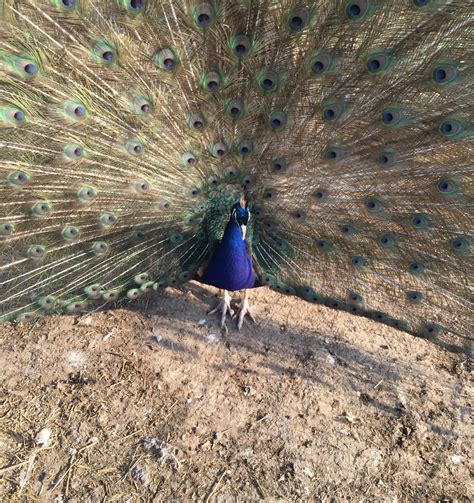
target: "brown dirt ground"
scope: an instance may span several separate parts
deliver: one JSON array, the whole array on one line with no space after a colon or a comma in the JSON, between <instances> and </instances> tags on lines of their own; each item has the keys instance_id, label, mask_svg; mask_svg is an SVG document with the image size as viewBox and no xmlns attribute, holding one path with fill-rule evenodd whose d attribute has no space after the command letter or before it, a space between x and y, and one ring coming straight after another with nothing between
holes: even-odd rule
<instances>
[{"instance_id":1,"label":"brown dirt ground","mask_svg":"<svg viewBox=\"0 0 474 503\"><path fill-rule=\"evenodd\" d=\"M263 289L251 293L257 324L246 324L240 334L232 329L226 337L220 334L215 316L205 316L215 291L191 284L185 293L173 289L120 310L100 312L80 317L45 318L33 324L4 324L0 329L0 501L102 502L201 501L223 502L268 500L273 501L469 501L472 496L471 384L465 357L449 353L429 343L371 321L310 304ZM51 429L51 441L41 448L35 440L40 429Z\"/></svg>"}]
</instances>

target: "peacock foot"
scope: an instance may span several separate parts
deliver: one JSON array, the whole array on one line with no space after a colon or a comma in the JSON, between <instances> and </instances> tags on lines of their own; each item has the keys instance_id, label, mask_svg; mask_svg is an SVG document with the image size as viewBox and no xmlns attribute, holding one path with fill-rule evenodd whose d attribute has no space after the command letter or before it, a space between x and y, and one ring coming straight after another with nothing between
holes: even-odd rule
<instances>
[{"instance_id":1,"label":"peacock foot","mask_svg":"<svg viewBox=\"0 0 474 503\"><path fill-rule=\"evenodd\" d=\"M246 290L244 296L236 314L231 318L235 319L237 317L238 320L237 327L239 331L241 330L246 314L252 322L256 322L252 314L250 309L250 305L248 299L248 290Z\"/></svg>"},{"instance_id":2,"label":"peacock foot","mask_svg":"<svg viewBox=\"0 0 474 503\"><path fill-rule=\"evenodd\" d=\"M235 317L235 313L231 306L231 296L227 290L223 290L223 294L222 298L216 307L208 312L207 314L213 314L217 312L221 312L221 316L220 325L222 330L226 333L228 333L228 329L226 323L226 317L228 313L231 318Z\"/></svg>"}]
</instances>

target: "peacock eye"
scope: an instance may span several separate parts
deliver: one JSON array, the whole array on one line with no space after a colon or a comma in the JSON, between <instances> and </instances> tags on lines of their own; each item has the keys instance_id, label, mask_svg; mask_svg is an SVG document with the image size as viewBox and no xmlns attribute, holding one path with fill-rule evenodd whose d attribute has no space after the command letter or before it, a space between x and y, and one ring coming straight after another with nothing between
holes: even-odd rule
<instances>
[{"instance_id":1,"label":"peacock eye","mask_svg":"<svg viewBox=\"0 0 474 503\"><path fill-rule=\"evenodd\" d=\"M220 73L215 71L211 71L201 77L200 81L201 87L211 93L217 92L220 88L223 82L223 77Z\"/></svg>"},{"instance_id":2,"label":"peacock eye","mask_svg":"<svg viewBox=\"0 0 474 503\"><path fill-rule=\"evenodd\" d=\"M377 213L383 210L383 206L382 202L375 198L369 198L366 202L366 208L372 213Z\"/></svg>"},{"instance_id":3,"label":"peacock eye","mask_svg":"<svg viewBox=\"0 0 474 503\"><path fill-rule=\"evenodd\" d=\"M20 188L26 184L30 179L30 177L26 172L20 171L14 171L9 174L7 178L9 183L13 185L16 188Z\"/></svg>"},{"instance_id":4,"label":"peacock eye","mask_svg":"<svg viewBox=\"0 0 474 503\"><path fill-rule=\"evenodd\" d=\"M464 128L463 124L459 121L455 119L450 119L442 122L440 126L440 131L443 135L451 138L457 136L463 132Z\"/></svg>"},{"instance_id":5,"label":"peacock eye","mask_svg":"<svg viewBox=\"0 0 474 503\"><path fill-rule=\"evenodd\" d=\"M218 158L222 158L228 153L228 149L227 145L223 142L218 142L214 144L210 147L210 152L212 156Z\"/></svg>"},{"instance_id":6,"label":"peacock eye","mask_svg":"<svg viewBox=\"0 0 474 503\"><path fill-rule=\"evenodd\" d=\"M276 91L279 85L280 80L279 76L276 72L269 70L260 70L257 75L257 79L259 86L263 91L268 92L272 92Z\"/></svg>"},{"instance_id":7,"label":"peacock eye","mask_svg":"<svg viewBox=\"0 0 474 503\"><path fill-rule=\"evenodd\" d=\"M306 8L295 8L290 11L288 18L288 26L292 32L296 32L305 29L309 25L311 14L310 10Z\"/></svg>"},{"instance_id":8,"label":"peacock eye","mask_svg":"<svg viewBox=\"0 0 474 503\"><path fill-rule=\"evenodd\" d=\"M386 151L382 151L384 152L380 153L376 160L379 165L384 168L389 167L393 165L395 161L395 157L393 153L394 152Z\"/></svg>"},{"instance_id":9,"label":"peacock eye","mask_svg":"<svg viewBox=\"0 0 474 503\"><path fill-rule=\"evenodd\" d=\"M348 18L353 21L359 21L368 13L369 9L369 0L355 0L349 2L346 6L345 13Z\"/></svg>"},{"instance_id":10,"label":"peacock eye","mask_svg":"<svg viewBox=\"0 0 474 503\"><path fill-rule=\"evenodd\" d=\"M271 161L271 168L274 173L281 173L285 172L288 168L288 162L283 158L278 158Z\"/></svg>"},{"instance_id":11,"label":"peacock eye","mask_svg":"<svg viewBox=\"0 0 474 503\"><path fill-rule=\"evenodd\" d=\"M345 154L344 150L340 147L334 146L330 146L326 151L325 155L326 159L327 159L331 161L339 161L345 158Z\"/></svg>"},{"instance_id":12,"label":"peacock eye","mask_svg":"<svg viewBox=\"0 0 474 503\"><path fill-rule=\"evenodd\" d=\"M38 70L36 65L32 63L29 63L24 66L24 70L28 75L32 75L36 74Z\"/></svg>"},{"instance_id":13,"label":"peacock eye","mask_svg":"<svg viewBox=\"0 0 474 503\"><path fill-rule=\"evenodd\" d=\"M245 107L243 101L239 98L235 98L228 101L225 108L227 114L231 119L236 120L240 118L244 115L245 111Z\"/></svg>"},{"instance_id":14,"label":"peacock eye","mask_svg":"<svg viewBox=\"0 0 474 503\"><path fill-rule=\"evenodd\" d=\"M242 140L237 146L237 151L240 155L245 157L246 156L252 153L253 149L253 142L250 140Z\"/></svg>"},{"instance_id":15,"label":"peacock eye","mask_svg":"<svg viewBox=\"0 0 474 503\"><path fill-rule=\"evenodd\" d=\"M287 125L288 117L288 116L285 112L277 110L274 110L270 115L268 119L268 123L271 129L275 131L281 130L282 129Z\"/></svg>"},{"instance_id":16,"label":"peacock eye","mask_svg":"<svg viewBox=\"0 0 474 503\"><path fill-rule=\"evenodd\" d=\"M96 42L93 48L94 58L98 61L103 63L107 66L116 60L117 56L116 50L114 45L108 41L102 40L98 40L100 41Z\"/></svg>"},{"instance_id":17,"label":"peacock eye","mask_svg":"<svg viewBox=\"0 0 474 503\"><path fill-rule=\"evenodd\" d=\"M416 304L420 303L423 299L423 294L419 292L415 291L410 291L406 293L406 296L409 302Z\"/></svg>"},{"instance_id":18,"label":"peacock eye","mask_svg":"<svg viewBox=\"0 0 474 503\"><path fill-rule=\"evenodd\" d=\"M452 180L446 179L442 179L442 180L438 182L436 186L439 192L445 196L451 196L457 193L457 183Z\"/></svg>"},{"instance_id":19,"label":"peacock eye","mask_svg":"<svg viewBox=\"0 0 474 503\"><path fill-rule=\"evenodd\" d=\"M333 102L324 106L323 111L323 118L325 121L332 122L339 120L342 116L344 111L344 106L342 102Z\"/></svg>"},{"instance_id":20,"label":"peacock eye","mask_svg":"<svg viewBox=\"0 0 474 503\"><path fill-rule=\"evenodd\" d=\"M20 122L24 120L25 119L25 115L24 112L20 111L16 111L13 116L16 121Z\"/></svg>"},{"instance_id":21,"label":"peacock eye","mask_svg":"<svg viewBox=\"0 0 474 503\"><path fill-rule=\"evenodd\" d=\"M470 247L470 242L465 238L463 237L462 237L454 239L451 243L451 245L454 251L458 253L465 253L469 251Z\"/></svg>"},{"instance_id":22,"label":"peacock eye","mask_svg":"<svg viewBox=\"0 0 474 503\"><path fill-rule=\"evenodd\" d=\"M303 23L303 21L301 17L297 16L294 16L290 18L290 22L289 23L291 28L293 29L297 29L301 27Z\"/></svg>"},{"instance_id":23,"label":"peacock eye","mask_svg":"<svg viewBox=\"0 0 474 503\"><path fill-rule=\"evenodd\" d=\"M317 52L311 57L310 62L310 70L312 74L317 77L321 76L325 74L332 68L334 61L332 57L329 53L323 52Z\"/></svg>"},{"instance_id":24,"label":"peacock eye","mask_svg":"<svg viewBox=\"0 0 474 503\"><path fill-rule=\"evenodd\" d=\"M129 3L130 8L135 11L139 11L140 10L144 7L145 3L144 0L130 0Z\"/></svg>"},{"instance_id":25,"label":"peacock eye","mask_svg":"<svg viewBox=\"0 0 474 503\"><path fill-rule=\"evenodd\" d=\"M383 110L381 117L382 123L387 126L395 126L401 123L403 123L402 122L404 118L403 113L399 110L393 109L389 109L384 111Z\"/></svg>"},{"instance_id":26,"label":"peacock eye","mask_svg":"<svg viewBox=\"0 0 474 503\"><path fill-rule=\"evenodd\" d=\"M80 233L80 231L77 227L73 226L67 226L62 229L62 230L61 234L65 240L71 240L78 237Z\"/></svg>"},{"instance_id":27,"label":"peacock eye","mask_svg":"<svg viewBox=\"0 0 474 503\"><path fill-rule=\"evenodd\" d=\"M378 74L388 69L391 63L391 59L389 54L383 53L377 53L379 54L374 54L367 59L366 66L367 70L372 74Z\"/></svg>"},{"instance_id":28,"label":"peacock eye","mask_svg":"<svg viewBox=\"0 0 474 503\"><path fill-rule=\"evenodd\" d=\"M195 154L193 152L187 151L188 152L184 152L181 156L181 163L184 167L188 167L193 166L197 163L197 158Z\"/></svg>"},{"instance_id":29,"label":"peacock eye","mask_svg":"<svg viewBox=\"0 0 474 503\"><path fill-rule=\"evenodd\" d=\"M421 231L425 231L429 229L429 221L427 217L425 215L421 214L416 214L411 217L410 221L412 226L416 229Z\"/></svg>"},{"instance_id":30,"label":"peacock eye","mask_svg":"<svg viewBox=\"0 0 474 503\"><path fill-rule=\"evenodd\" d=\"M97 197L97 192L94 188L90 187L82 187L78 192L78 197L81 202L89 202L93 200Z\"/></svg>"},{"instance_id":31,"label":"peacock eye","mask_svg":"<svg viewBox=\"0 0 474 503\"><path fill-rule=\"evenodd\" d=\"M242 59L248 55L250 50L252 46L252 42L250 37L242 34L238 34L230 39L230 46L234 54L237 58Z\"/></svg>"},{"instance_id":32,"label":"peacock eye","mask_svg":"<svg viewBox=\"0 0 474 503\"><path fill-rule=\"evenodd\" d=\"M131 139L126 141L125 146L126 151L133 156L138 156L144 153L144 146L142 142L138 139Z\"/></svg>"},{"instance_id":33,"label":"peacock eye","mask_svg":"<svg viewBox=\"0 0 474 503\"><path fill-rule=\"evenodd\" d=\"M159 50L158 50L153 59L155 65L163 70L170 72L175 69L178 63L178 58L175 51L171 48L164 48Z\"/></svg>"},{"instance_id":34,"label":"peacock eye","mask_svg":"<svg viewBox=\"0 0 474 503\"><path fill-rule=\"evenodd\" d=\"M205 128L206 124L206 121L203 115L199 113L197 113L188 118L188 123L189 127L195 131L201 131Z\"/></svg>"},{"instance_id":35,"label":"peacock eye","mask_svg":"<svg viewBox=\"0 0 474 503\"><path fill-rule=\"evenodd\" d=\"M2 223L4 224L0 224L0 236L10 236L14 231L14 224L10 223Z\"/></svg>"},{"instance_id":36,"label":"peacock eye","mask_svg":"<svg viewBox=\"0 0 474 503\"><path fill-rule=\"evenodd\" d=\"M192 16L197 27L202 29L206 29L210 27L214 22L216 18L216 10L214 4L209 2L205 2L198 5L193 8L192 12Z\"/></svg>"},{"instance_id":37,"label":"peacock eye","mask_svg":"<svg viewBox=\"0 0 474 503\"><path fill-rule=\"evenodd\" d=\"M431 0L412 0L413 3L415 7L424 7L431 3Z\"/></svg>"}]
</instances>

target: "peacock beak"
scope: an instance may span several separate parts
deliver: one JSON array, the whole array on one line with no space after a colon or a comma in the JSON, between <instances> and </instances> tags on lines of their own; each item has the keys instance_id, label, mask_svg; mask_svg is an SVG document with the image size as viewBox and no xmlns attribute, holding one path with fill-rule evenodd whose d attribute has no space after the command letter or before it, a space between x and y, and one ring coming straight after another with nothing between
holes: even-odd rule
<instances>
[{"instance_id":1,"label":"peacock beak","mask_svg":"<svg viewBox=\"0 0 474 503\"><path fill-rule=\"evenodd\" d=\"M241 224L240 227L242 237L243 241L244 239L245 241L246 233L247 226L243 224Z\"/></svg>"}]
</instances>

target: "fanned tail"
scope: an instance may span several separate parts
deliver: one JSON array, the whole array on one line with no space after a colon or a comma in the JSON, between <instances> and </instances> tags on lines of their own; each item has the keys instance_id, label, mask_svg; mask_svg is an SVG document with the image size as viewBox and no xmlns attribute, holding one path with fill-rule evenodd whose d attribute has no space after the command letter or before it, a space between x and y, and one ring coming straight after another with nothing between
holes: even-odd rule
<instances>
[{"instance_id":1,"label":"fanned tail","mask_svg":"<svg viewBox=\"0 0 474 503\"><path fill-rule=\"evenodd\" d=\"M249 239L260 282L285 293L369 317L445 345L452 350L472 351L472 216L472 40L469 2L458 0L369 0L174 2L63 0L0 1L0 315L6 319L25 319L47 312L79 312L92 303L136 298L142 293L192 279L222 234L228 212L245 188L252 217Z\"/></svg>"}]
</instances>

